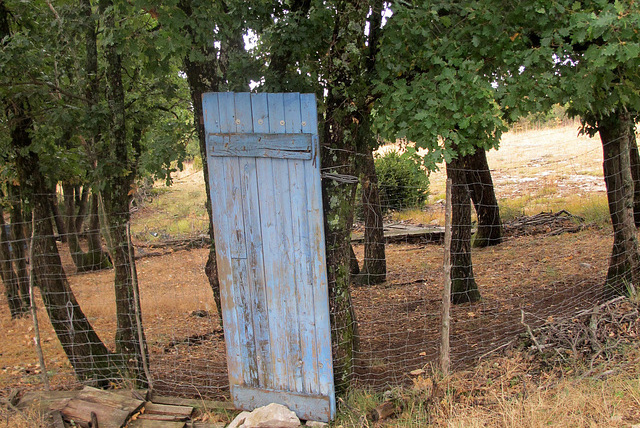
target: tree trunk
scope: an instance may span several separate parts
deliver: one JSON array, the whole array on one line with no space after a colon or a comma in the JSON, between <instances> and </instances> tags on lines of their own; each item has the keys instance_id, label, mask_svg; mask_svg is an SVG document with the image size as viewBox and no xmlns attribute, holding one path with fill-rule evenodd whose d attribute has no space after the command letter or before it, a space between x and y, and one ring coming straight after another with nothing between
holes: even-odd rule
<instances>
[{"instance_id":1,"label":"tree trunk","mask_svg":"<svg viewBox=\"0 0 640 428\"><path fill-rule=\"evenodd\" d=\"M60 212L57 195L56 192L52 192L50 199L50 203L51 209L53 216L54 223L56 227L58 235L60 238L61 242L67 242L67 233L63 218Z\"/></svg>"},{"instance_id":2,"label":"tree trunk","mask_svg":"<svg viewBox=\"0 0 640 428\"><path fill-rule=\"evenodd\" d=\"M378 284L386 281L386 262L382 212L381 207L378 187L378 183L373 155L370 150L366 150L363 157L362 168L361 192L362 198L362 206L365 226L364 239L364 254L363 267L360 273L359 279L362 284Z\"/></svg>"},{"instance_id":3,"label":"tree trunk","mask_svg":"<svg viewBox=\"0 0 640 428\"><path fill-rule=\"evenodd\" d=\"M464 158L455 158L446 167L447 175L452 181L452 233L451 256L451 285L452 289L451 300L453 304L458 304L478 301L481 297L474 277L471 254L471 205Z\"/></svg>"},{"instance_id":4,"label":"tree trunk","mask_svg":"<svg viewBox=\"0 0 640 428\"><path fill-rule=\"evenodd\" d=\"M103 251L100 232L99 203L97 193L92 192L90 203L87 202L90 186L84 184L82 193L79 218L75 225L75 230L79 233L82 228L82 221L88 206L90 212L89 227L87 233L87 241L88 251L83 257L83 261L80 266L76 265L79 270L97 270L108 269L112 267L108 254ZM85 91L87 115L95 115L94 110L98 104L100 87L98 76L97 32L95 19L92 9L91 0L82 0L81 6L86 20L85 25L85 39L86 59L85 66L86 82ZM94 129L87 140L88 144L85 146L88 158L93 168L97 168L97 158L95 153L96 145L102 138L101 129Z\"/></svg>"},{"instance_id":5,"label":"tree trunk","mask_svg":"<svg viewBox=\"0 0 640 428\"><path fill-rule=\"evenodd\" d=\"M355 252L353 248L353 245L351 245L350 254L351 259L350 264L350 273L353 277L360 274L360 270L359 263L355 254Z\"/></svg>"},{"instance_id":6,"label":"tree trunk","mask_svg":"<svg viewBox=\"0 0 640 428\"><path fill-rule=\"evenodd\" d=\"M638 148L635 127L635 123L631 122L629 137L630 161L630 166L633 183L633 204L634 222L636 227L640 227L640 154Z\"/></svg>"},{"instance_id":7,"label":"tree trunk","mask_svg":"<svg viewBox=\"0 0 640 428\"><path fill-rule=\"evenodd\" d=\"M27 254L25 253L27 246L27 241L25 237L25 226L19 189L16 186L10 185L8 187L11 204L10 212L11 226L11 239L14 243L12 250L13 262L18 280L18 285L20 296L26 312L30 308L31 302L29 292L29 274L27 264Z\"/></svg>"},{"instance_id":8,"label":"tree trunk","mask_svg":"<svg viewBox=\"0 0 640 428\"><path fill-rule=\"evenodd\" d=\"M359 345L357 322L350 295L351 271L351 230L353 225L355 196L358 179L356 169L356 156L358 144L358 137L362 137L359 126L362 122L362 117L357 118L343 108L350 103L341 92L329 90L326 105L326 119L323 124L321 155L322 174L322 190L325 230L326 256L334 367L334 379L337 391L346 390L352 377ZM349 80L348 74L336 69L334 84L338 85ZM330 55L331 61L340 58L341 49L334 46ZM337 17L334 29L334 37L338 34L341 23Z\"/></svg>"},{"instance_id":9,"label":"tree trunk","mask_svg":"<svg viewBox=\"0 0 640 428\"><path fill-rule=\"evenodd\" d=\"M222 327L222 309L220 295L220 284L218 276L214 234L213 228L212 205L206 151L206 136L205 132L202 105L202 94L206 92L215 92L219 90L220 80L217 73L217 52L214 46L202 45L195 29L186 25L185 29L192 41L194 51L198 51L198 55L193 55L193 58L202 58L198 60L192 60L190 55L186 55L183 59L183 67L188 81L193 108L193 119L198 138L203 168L203 175L206 193L206 208L209 220L208 225L208 230L211 243L207 260L205 266L205 271L212 291L218 314L218 321ZM192 16L193 12L191 5L191 0L181 0L179 6L188 17Z\"/></svg>"},{"instance_id":10,"label":"tree trunk","mask_svg":"<svg viewBox=\"0 0 640 428\"><path fill-rule=\"evenodd\" d=\"M147 381L143 367L143 355L148 355L147 351L142 353L142 347L147 347L143 332L143 340L141 344L138 335L136 313L141 313L140 302L135 297L140 294L133 288L137 286L137 277L134 261L129 254L130 238L127 232L128 213L129 199L126 193L117 190L103 192L109 237L108 241L113 245L109 249L115 270L114 282L117 324L116 337L116 353L126 371L123 375L126 379L133 382L139 387L146 387ZM131 187L127 177L109 179L112 187L120 190Z\"/></svg>"},{"instance_id":11,"label":"tree trunk","mask_svg":"<svg viewBox=\"0 0 640 428\"><path fill-rule=\"evenodd\" d=\"M133 277L135 273L135 261L130 257L129 248L130 243L127 228L129 217L130 192L136 172L136 154L129 154L130 146L135 150L140 138L141 131L134 128L131 132L131 136L127 137L124 87L122 81L122 60L118 44L114 43L105 47L106 70L105 74L107 86L106 96L110 114L110 138L108 142L110 146L106 161L110 161L119 166L105 179L103 195L108 231L112 247L109 249L115 269L114 281L117 325L116 336L116 353L122 360L124 375L136 387L143 387L148 384L143 367L143 355L149 355L142 348L147 346L142 333L142 342L138 338L138 326L136 316L139 311L139 301L135 298L138 294L133 288L137 282ZM100 12L103 16L105 30L110 31L115 29L115 12L112 8L112 0L101 0L100 5ZM130 138L133 144L127 144Z\"/></svg>"},{"instance_id":12,"label":"tree trunk","mask_svg":"<svg viewBox=\"0 0 640 428\"><path fill-rule=\"evenodd\" d=\"M82 186L75 186L75 206L77 211L75 214L76 219L75 224L75 230L77 234L82 234L82 231L88 208L89 186L84 185ZM80 187L83 189L80 192Z\"/></svg>"},{"instance_id":13,"label":"tree trunk","mask_svg":"<svg viewBox=\"0 0 640 428\"><path fill-rule=\"evenodd\" d=\"M87 240L88 250L86 256L88 259L88 266L90 266L92 270L97 270L108 269L112 267L111 262L107 253L103 251L100 232L100 222L98 208L98 198L97 194L91 194L89 227L87 231Z\"/></svg>"},{"instance_id":14,"label":"tree trunk","mask_svg":"<svg viewBox=\"0 0 640 428\"><path fill-rule=\"evenodd\" d=\"M63 193L63 198L64 202L66 223L65 227L67 231L67 241L71 257L76 267L79 272L83 271L84 263L84 253L81 248L76 227L75 186L67 183L62 183Z\"/></svg>"},{"instance_id":15,"label":"tree trunk","mask_svg":"<svg viewBox=\"0 0 640 428\"><path fill-rule=\"evenodd\" d=\"M475 208L478 218L478 222L477 231L472 241L472 247L478 248L496 245L502 242L502 226L497 199L495 195L493 183L486 156L486 151L481 148L477 148L475 154L465 156L464 163L467 169L467 175L466 179L469 187L470 196Z\"/></svg>"},{"instance_id":16,"label":"tree trunk","mask_svg":"<svg viewBox=\"0 0 640 428\"><path fill-rule=\"evenodd\" d=\"M18 283L18 277L14 270L12 263L12 257L9 237L4 219L3 205L0 202L0 274L4 285L6 297L12 319L17 318L28 312L28 307L25 307L21 298ZM12 245L15 246L15 241Z\"/></svg>"},{"instance_id":17,"label":"tree trunk","mask_svg":"<svg viewBox=\"0 0 640 428\"><path fill-rule=\"evenodd\" d=\"M631 173L630 156L630 130L631 120L628 112L622 112L618 111L607 117L599 119L598 127L603 147L603 167L609 208L614 234L614 241L606 280L605 291L609 297L628 294L640 285L640 258L638 252L638 244L634 219L633 181Z\"/></svg>"},{"instance_id":18,"label":"tree trunk","mask_svg":"<svg viewBox=\"0 0 640 428\"><path fill-rule=\"evenodd\" d=\"M99 234L100 229L97 208L98 210L98 202L96 197L92 195L92 210L89 230L87 233L88 251L84 252L80 244L80 229L84 221L83 220L86 215L87 197L88 191L84 190L80 192L79 187L65 183L63 183L65 210L67 222L66 227L68 233L68 237L67 241L71 257L78 272L85 272L110 268L111 266L107 254L102 251ZM76 204L80 202L80 207Z\"/></svg>"},{"instance_id":19,"label":"tree trunk","mask_svg":"<svg viewBox=\"0 0 640 428\"><path fill-rule=\"evenodd\" d=\"M322 187L325 227L325 239L327 259L327 268L333 344L334 376L337 390L344 390L350 381L358 348L358 340L357 323L350 296L351 248L350 234L353 221L356 185L355 167L340 168L340 174L350 174L355 180L350 183L325 175L322 181ZM322 149L322 167L324 171L333 171L332 167L354 164L353 153L347 150L331 150L338 147L344 148L343 142L339 138L332 141L330 136L326 138L330 141ZM325 135L331 135L327 131Z\"/></svg>"}]
</instances>

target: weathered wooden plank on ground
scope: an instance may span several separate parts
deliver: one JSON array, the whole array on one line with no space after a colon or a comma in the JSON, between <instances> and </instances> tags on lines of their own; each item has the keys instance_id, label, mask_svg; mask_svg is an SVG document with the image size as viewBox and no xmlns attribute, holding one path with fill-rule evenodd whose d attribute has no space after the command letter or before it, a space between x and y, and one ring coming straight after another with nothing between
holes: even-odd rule
<instances>
[{"instance_id":1,"label":"weathered wooden plank on ground","mask_svg":"<svg viewBox=\"0 0 640 428\"><path fill-rule=\"evenodd\" d=\"M99 422L99 426L103 428L119 428L123 426L131 416L142 408L144 401L113 392L101 390L87 386L74 397L70 399L60 411L66 420L72 420L77 424L83 426L89 426L91 420L91 414L94 413L97 417Z\"/></svg>"},{"instance_id":2,"label":"weathered wooden plank on ground","mask_svg":"<svg viewBox=\"0 0 640 428\"><path fill-rule=\"evenodd\" d=\"M234 404L230 402L206 400L200 399L190 399L175 397L163 396L155 394L151 394L150 399L154 404L162 404L182 406L190 406L198 409L211 410L216 409L235 410Z\"/></svg>"},{"instance_id":3,"label":"weathered wooden plank on ground","mask_svg":"<svg viewBox=\"0 0 640 428\"><path fill-rule=\"evenodd\" d=\"M144 405L144 414L169 415L177 416L181 417L190 418L192 414L194 409L192 406L174 405L161 404L150 402Z\"/></svg>"},{"instance_id":4,"label":"weathered wooden plank on ground","mask_svg":"<svg viewBox=\"0 0 640 428\"><path fill-rule=\"evenodd\" d=\"M20 400L16 407L21 410L29 408L45 412L49 410L61 410L71 398L75 398L80 391L27 391Z\"/></svg>"},{"instance_id":5,"label":"weathered wooden plank on ground","mask_svg":"<svg viewBox=\"0 0 640 428\"><path fill-rule=\"evenodd\" d=\"M183 428L186 426L186 422L180 421L161 421L153 420L137 419L128 424L128 428Z\"/></svg>"},{"instance_id":6,"label":"weathered wooden plank on ground","mask_svg":"<svg viewBox=\"0 0 640 428\"><path fill-rule=\"evenodd\" d=\"M163 422L169 421L170 422L187 422L189 418L184 416L173 415L161 414L150 414L145 413L138 415L136 419L143 420L151 420Z\"/></svg>"},{"instance_id":7,"label":"weathered wooden plank on ground","mask_svg":"<svg viewBox=\"0 0 640 428\"><path fill-rule=\"evenodd\" d=\"M189 428L223 428L227 426L227 424L223 422L193 422Z\"/></svg>"},{"instance_id":8,"label":"weathered wooden plank on ground","mask_svg":"<svg viewBox=\"0 0 640 428\"><path fill-rule=\"evenodd\" d=\"M89 427L92 419L92 412L96 415L100 428L120 428L124 426L129 418L134 413L129 411L96 402L91 402L74 398L69 400L65 407L61 411L65 420L72 421L77 425L84 427Z\"/></svg>"},{"instance_id":9,"label":"weathered wooden plank on ground","mask_svg":"<svg viewBox=\"0 0 640 428\"><path fill-rule=\"evenodd\" d=\"M113 391L103 390L88 386L86 386L77 394L76 399L96 403L130 412L132 413L138 410L144 405L144 401L133 397L130 392L122 393Z\"/></svg>"}]
</instances>

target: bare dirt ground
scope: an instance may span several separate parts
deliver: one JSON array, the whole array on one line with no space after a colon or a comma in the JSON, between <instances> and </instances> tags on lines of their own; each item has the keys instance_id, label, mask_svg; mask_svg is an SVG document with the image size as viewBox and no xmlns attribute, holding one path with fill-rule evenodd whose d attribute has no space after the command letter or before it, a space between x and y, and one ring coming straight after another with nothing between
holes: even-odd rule
<instances>
[{"instance_id":1,"label":"bare dirt ground","mask_svg":"<svg viewBox=\"0 0 640 428\"><path fill-rule=\"evenodd\" d=\"M525 324L534 327L572 317L575 312L593 305L599 298L612 242L610 229L594 226L578 232L552 236L542 234L512 238L496 247L473 251L474 270L483 298L479 303L456 306L452 312L452 360L455 368L467 367L507 346L525 330ZM151 367L156 389L162 393L196 397L221 398L227 394L225 348L212 296L204 272L207 249L169 252L157 257L144 257L138 261L138 268L143 320L151 354ZM361 347L354 379L362 385L378 387L411 381L409 372L434 362L438 350L443 250L440 245L418 245L406 243L387 245L388 281L382 285L353 288L352 293L359 326ZM489 159L500 199L538 191L538 183L551 183L559 198L565 193L597 193L603 191L599 169L602 161L596 140L576 137L576 129L561 128L542 132L506 135L500 151L491 152ZM135 213L133 232L138 254L153 252L152 244L160 240L170 224L185 218L190 220L167 236L198 235L206 231L202 218L203 186L200 173L190 171L179 176L175 185ZM31 319L11 320L3 296L0 300L0 327L4 333L0 355L0 394L4 395L12 388L41 389ZM65 249L61 247L72 288L86 314L102 339L112 348L115 334L115 307L113 300L112 271L76 275ZM60 389L76 386L70 367L48 321L42 302L38 300L45 359L53 388ZM432 175L432 192L437 192L443 180L440 173ZM171 204L181 206L183 210L176 218ZM361 260L363 248L356 244L355 252Z\"/></svg>"}]
</instances>

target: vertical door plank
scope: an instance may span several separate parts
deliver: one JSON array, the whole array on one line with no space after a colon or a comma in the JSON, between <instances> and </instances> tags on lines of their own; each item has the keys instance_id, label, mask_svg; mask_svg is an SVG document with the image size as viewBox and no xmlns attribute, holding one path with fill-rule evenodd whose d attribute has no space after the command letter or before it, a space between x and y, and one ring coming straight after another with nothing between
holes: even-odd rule
<instances>
[{"instance_id":1,"label":"vertical door plank","mask_svg":"<svg viewBox=\"0 0 640 428\"><path fill-rule=\"evenodd\" d=\"M304 191L304 177L296 177L296 168L299 170L304 168L304 162L300 160L288 159L280 161L282 168L288 170L282 172L283 179L287 177L286 192L282 192L284 197L289 193L289 200L284 200L283 225L284 233L291 237L285 250L289 256L289 276L287 286L295 299L287 299L287 323L290 327L288 334L290 375L297 391L305 391L304 380L304 356L302 352L301 329L299 313L308 303L305 299L304 291L308 286L308 276L305 268L306 260L306 250L303 240L304 231L298 227L300 216L306 217L306 195ZM302 122L300 114L300 94L296 93L284 94L285 132L293 134L298 134L302 132Z\"/></svg>"},{"instance_id":2,"label":"vertical door plank","mask_svg":"<svg viewBox=\"0 0 640 428\"><path fill-rule=\"evenodd\" d=\"M243 184L245 225L248 244L248 255L247 262L250 293L250 299L247 303L247 311L251 313L253 325L253 331L258 385L265 387L271 387L270 367L271 361L269 335L269 323L268 316L269 306L266 299L263 251L260 216L258 184L256 159L244 157L239 160L243 173Z\"/></svg>"},{"instance_id":3,"label":"vertical door plank","mask_svg":"<svg viewBox=\"0 0 640 428\"><path fill-rule=\"evenodd\" d=\"M286 160L280 159L272 159L270 184L260 179L260 185L269 185L274 193L271 199L270 221L274 226L273 230L276 241L272 244L273 255L272 273L276 286L274 293L269 299L270 308L275 308L274 314L279 318L277 322L282 323L284 328L276 334L276 343L272 342L272 347L278 355L276 358L278 362L278 378L289 390L293 390L295 384L293 372L296 367L290 363L295 357L296 348L292 347L290 317L291 306L290 301L298 298L291 294L291 285L295 279L291 270L292 261L289 249L291 238L289 230L286 226L287 216L290 220L290 196L288 170L286 168ZM268 94L269 123L270 133L285 133L284 94Z\"/></svg>"},{"instance_id":4,"label":"vertical door plank","mask_svg":"<svg viewBox=\"0 0 640 428\"><path fill-rule=\"evenodd\" d=\"M246 385L258 386L257 353L254 332L252 301L252 281L247 255L245 207L247 196L244 190L244 171L242 158L230 157L228 165L232 165L233 172L227 171L227 179L232 190L232 201L228 201L233 205L232 218L235 222L235 227L238 246L238 259L233 262L234 272L234 301L238 325L241 353L243 358L244 380ZM234 101L227 108L233 111L232 123L221 121L221 129L227 128L229 132L244 133L252 132L250 97L248 93L233 93Z\"/></svg>"},{"instance_id":5,"label":"vertical door plank","mask_svg":"<svg viewBox=\"0 0 640 428\"><path fill-rule=\"evenodd\" d=\"M254 321L254 330L259 384L266 388L274 388L271 372L272 362L271 349L269 333L269 305L267 299L263 252L263 240L262 236L257 163L271 161L266 159L242 158L241 163L244 172L243 191L245 198L245 217L248 246L248 255L249 271L252 287L252 309ZM253 132L268 133L269 129L267 98L266 94L251 94L250 100L251 104Z\"/></svg>"},{"instance_id":6,"label":"vertical door plank","mask_svg":"<svg viewBox=\"0 0 640 428\"><path fill-rule=\"evenodd\" d=\"M279 244L283 238L277 234L276 217L274 178L271 159L260 159L260 162L256 162L257 166L259 189L259 202L261 226L263 242L263 253L266 290L266 296L268 304L268 318L270 345L272 356L271 366L272 382L273 388L281 390L287 388L286 363L287 348L286 337L286 326L282 299L279 294L281 283L279 276Z\"/></svg>"},{"instance_id":7,"label":"vertical door plank","mask_svg":"<svg viewBox=\"0 0 640 428\"><path fill-rule=\"evenodd\" d=\"M251 315L251 297L248 292L250 288L249 283L247 259L231 259L233 271L233 298L234 306L237 318L237 325L232 328L237 328L238 332L243 371L243 379L245 385L252 386L258 386L258 374L254 336L253 329L253 321Z\"/></svg>"},{"instance_id":8,"label":"vertical door plank","mask_svg":"<svg viewBox=\"0 0 640 428\"><path fill-rule=\"evenodd\" d=\"M267 94L262 93L260 94L251 94L252 114L253 129L255 133L270 133L269 122L268 107L267 98Z\"/></svg>"},{"instance_id":9,"label":"vertical door plank","mask_svg":"<svg viewBox=\"0 0 640 428\"><path fill-rule=\"evenodd\" d=\"M246 243L244 233L244 224L242 216L242 211L238 209L240 206L234 202L241 200L239 181L239 176L237 181L233 183L229 182L233 177L227 177L227 196L228 212L230 216L231 237L230 242L231 247L230 249L232 258L246 258ZM236 123L235 93L219 93L220 131L222 134L229 133L235 133L237 128ZM237 157L224 157L225 167L231 170L237 170L238 166L238 161Z\"/></svg>"},{"instance_id":10,"label":"vertical door plank","mask_svg":"<svg viewBox=\"0 0 640 428\"><path fill-rule=\"evenodd\" d=\"M233 299L233 268L231 264L228 217L226 210L226 204L227 198L225 180L225 158L208 157L208 164L212 204L214 235L216 242L216 254L220 286L222 309L222 315L225 327L224 331L227 356L227 361L230 384L236 384L243 381L239 337L236 327L236 314ZM220 121L219 94L213 93L203 94L203 104L205 120L205 130L207 134L221 132Z\"/></svg>"},{"instance_id":11,"label":"vertical door plank","mask_svg":"<svg viewBox=\"0 0 640 428\"><path fill-rule=\"evenodd\" d=\"M254 132L253 129L252 115L251 94L247 92L234 94L235 102L235 133L250 133Z\"/></svg>"},{"instance_id":12,"label":"vertical door plank","mask_svg":"<svg viewBox=\"0 0 640 428\"><path fill-rule=\"evenodd\" d=\"M318 137L317 132L317 110L315 96L311 94L301 94L302 120L307 124L302 127L304 132L314 133L314 158L310 161L305 163L306 182L308 183L307 196L309 223L309 228L311 251L314 257L311 265L312 273L314 316L316 328L316 335L318 358L317 364L320 393L329 395L332 407L331 414L335 415L335 404L333 370L331 343L331 331L329 315L328 286L326 267L326 257L324 233L324 224L320 170L321 169Z\"/></svg>"}]
</instances>

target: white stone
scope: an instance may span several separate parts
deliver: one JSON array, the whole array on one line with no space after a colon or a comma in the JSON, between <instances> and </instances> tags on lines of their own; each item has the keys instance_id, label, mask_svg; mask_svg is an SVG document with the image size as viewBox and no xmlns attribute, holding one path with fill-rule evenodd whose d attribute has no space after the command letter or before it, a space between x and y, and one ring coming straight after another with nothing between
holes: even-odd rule
<instances>
[{"instance_id":1,"label":"white stone","mask_svg":"<svg viewBox=\"0 0 640 428\"><path fill-rule=\"evenodd\" d=\"M300 421L293 411L289 410L286 406L274 403L256 409L246 416L242 425L239 425L238 428L296 428L300 426Z\"/></svg>"},{"instance_id":2,"label":"white stone","mask_svg":"<svg viewBox=\"0 0 640 428\"><path fill-rule=\"evenodd\" d=\"M309 427L320 428L325 428L329 426L327 423L316 421L307 421L305 425L305 426Z\"/></svg>"},{"instance_id":3,"label":"white stone","mask_svg":"<svg viewBox=\"0 0 640 428\"><path fill-rule=\"evenodd\" d=\"M246 419L250 414L250 412L244 411L243 411L226 427L229 428L238 428L242 427Z\"/></svg>"}]
</instances>

